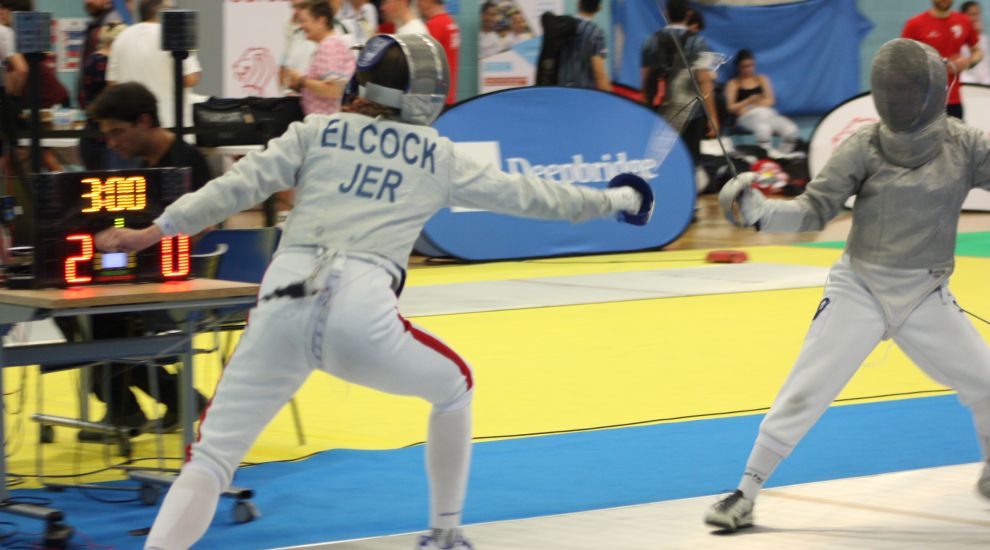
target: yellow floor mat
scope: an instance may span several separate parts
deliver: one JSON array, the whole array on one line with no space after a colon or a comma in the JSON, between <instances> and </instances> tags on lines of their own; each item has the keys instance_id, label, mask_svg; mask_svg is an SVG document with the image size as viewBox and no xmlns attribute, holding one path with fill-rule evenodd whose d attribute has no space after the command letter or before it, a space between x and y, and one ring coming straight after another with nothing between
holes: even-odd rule
<instances>
[{"instance_id":1,"label":"yellow floor mat","mask_svg":"<svg viewBox=\"0 0 990 550\"><path fill-rule=\"evenodd\" d=\"M489 438L691 417L734 414L768 407L791 365L819 300L822 289L803 289L660 299L415 318L414 322L439 335L472 364L475 371L475 436ZM344 383L317 372L307 381L297 398L308 443L299 446L289 410L283 410L263 434L246 460L250 462L291 459L331 448L389 449L425 440L427 405L415 399L389 396ZM432 266L411 271L409 284L413 285L680 267L700 265L705 252L693 250L458 266ZM38 427L27 419L35 409L36 369L5 369L9 471L28 476L38 475L34 463ZM893 344L883 343L869 358L839 399L935 391L943 389L923 375ZM47 474L69 475L95 470L123 460L101 445L76 444L74 430L57 428L57 442L42 446ZM984 288L990 274L990 259L959 258L952 288L965 308L990 318L990 295ZM773 246L746 249L752 261L828 266L839 256L839 250ZM77 409L74 372L45 375L45 413L74 414ZM134 440L134 456L146 465L148 457L182 455L178 435L166 436L162 452L151 435L145 435ZM213 357L198 358L196 384L208 394L220 371ZM120 472L104 472L88 479L120 479ZM990 338L990 326L976 321L979 331ZM35 477L24 477L25 486L35 486ZM141 403L150 414L153 406L146 400Z\"/></svg>"}]
</instances>

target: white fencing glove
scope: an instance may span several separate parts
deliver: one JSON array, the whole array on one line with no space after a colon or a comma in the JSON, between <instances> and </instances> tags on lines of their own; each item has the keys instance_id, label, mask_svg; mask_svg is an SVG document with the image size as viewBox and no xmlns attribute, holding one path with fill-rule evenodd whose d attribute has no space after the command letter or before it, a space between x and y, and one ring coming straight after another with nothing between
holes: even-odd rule
<instances>
[{"instance_id":1,"label":"white fencing glove","mask_svg":"<svg viewBox=\"0 0 990 550\"><path fill-rule=\"evenodd\" d=\"M753 188L752 184L757 178L757 174L753 172L744 172L733 178L724 185L719 194L719 203L727 220L734 225L742 227L759 227L759 223L765 212L766 206L766 199L761 192Z\"/></svg>"}]
</instances>

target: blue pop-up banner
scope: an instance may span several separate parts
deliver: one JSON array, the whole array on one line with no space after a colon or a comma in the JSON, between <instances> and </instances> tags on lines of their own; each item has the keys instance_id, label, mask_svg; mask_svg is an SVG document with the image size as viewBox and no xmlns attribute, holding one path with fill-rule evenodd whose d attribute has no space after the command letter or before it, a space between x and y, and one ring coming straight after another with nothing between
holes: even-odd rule
<instances>
[{"instance_id":1,"label":"blue pop-up banner","mask_svg":"<svg viewBox=\"0 0 990 550\"><path fill-rule=\"evenodd\" d=\"M657 208L651 222L642 228L609 220L595 220L583 223L523 219L484 211L442 210L428 222L416 250L427 255L444 254L468 260L489 260L629 251L662 247L678 237L691 221L695 200L693 165L686 149L662 118L639 104L614 95L593 90L552 87L516 88L479 97L454 106L433 124L440 133L458 143L459 148L483 161L492 162L505 171L549 178L564 184L577 184L603 188L617 173L632 172L644 178L653 187Z\"/></svg>"}]
</instances>

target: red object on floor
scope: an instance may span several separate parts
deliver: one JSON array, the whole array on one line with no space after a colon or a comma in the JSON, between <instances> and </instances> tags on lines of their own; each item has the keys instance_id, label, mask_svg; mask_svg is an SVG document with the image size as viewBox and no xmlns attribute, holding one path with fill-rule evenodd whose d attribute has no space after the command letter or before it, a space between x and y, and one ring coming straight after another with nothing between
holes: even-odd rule
<instances>
[{"instance_id":1,"label":"red object on floor","mask_svg":"<svg viewBox=\"0 0 990 550\"><path fill-rule=\"evenodd\" d=\"M748 260L748 256L745 251L727 250L717 250L709 252L706 258L706 261L712 263L741 263Z\"/></svg>"}]
</instances>

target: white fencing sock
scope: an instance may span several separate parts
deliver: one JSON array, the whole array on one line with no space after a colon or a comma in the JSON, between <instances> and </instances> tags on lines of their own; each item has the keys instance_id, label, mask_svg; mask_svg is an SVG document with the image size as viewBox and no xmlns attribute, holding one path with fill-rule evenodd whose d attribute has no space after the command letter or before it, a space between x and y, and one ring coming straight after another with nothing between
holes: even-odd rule
<instances>
[{"instance_id":1,"label":"white fencing sock","mask_svg":"<svg viewBox=\"0 0 990 550\"><path fill-rule=\"evenodd\" d=\"M756 498L763 485L773 472L783 457L767 448L756 443L747 462L746 468L738 487L742 492L745 498L752 500Z\"/></svg>"},{"instance_id":2,"label":"white fencing sock","mask_svg":"<svg viewBox=\"0 0 990 550\"><path fill-rule=\"evenodd\" d=\"M430 528L446 530L457 528L460 524L471 458L471 409L469 401L465 406L452 410L445 410L435 405L429 419L429 431L426 449L426 465L430 489Z\"/></svg>"},{"instance_id":3,"label":"white fencing sock","mask_svg":"<svg viewBox=\"0 0 990 550\"><path fill-rule=\"evenodd\" d=\"M186 550L196 542L207 530L214 516L221 490L219 478L205 468L187 464L168 492L159 511L145 544L145 550Z\"/></svg>"}]
</instances>

